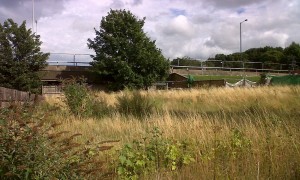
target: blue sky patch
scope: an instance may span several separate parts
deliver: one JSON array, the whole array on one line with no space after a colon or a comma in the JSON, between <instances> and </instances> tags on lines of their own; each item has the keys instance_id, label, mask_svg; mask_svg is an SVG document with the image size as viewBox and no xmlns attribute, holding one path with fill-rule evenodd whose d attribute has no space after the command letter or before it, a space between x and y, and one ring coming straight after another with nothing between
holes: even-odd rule
<instances>
[{"instance_id":1,"label":"blue sky patch","mask_svg":"<svg viewBox=\"0 0 300 180\"><path fill-rule=\"evenodd\" d=\"M177 16L182 15L186 15L186 11L182 9L178 9L172 8L170 10L172 14L173 15Z\"/></svg>"},{"instance_id":2,"label":"blue sky patch","mask_svg":"<svg viewBox=\"0 0 300 180\"><path fill-rule=\"evenodd\" d=\"M238 14L241 14L245 12L247 10L244 8L239 8L237 11Z\"/></svg>"}]
</instances>

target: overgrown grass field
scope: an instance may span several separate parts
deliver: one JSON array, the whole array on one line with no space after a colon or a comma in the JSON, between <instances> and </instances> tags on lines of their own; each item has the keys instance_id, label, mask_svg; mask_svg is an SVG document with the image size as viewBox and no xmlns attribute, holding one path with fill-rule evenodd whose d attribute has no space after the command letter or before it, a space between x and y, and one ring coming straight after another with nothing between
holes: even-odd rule
<instances>
[{"instance_id":1,"label":"overgrown grass field","mask_svg":"<svg viewBox=\"0 0 300 180\"><path fill-rule=\"evenodd\" d=\"M120 179L300 179L300 86L270 86L268 87L246 88L226 88L156 91L124 91L115 93L95 92L86 91L87 94L81 93L82 101L70 102L75 96L70 96L47 97L46 102L40 105L36 109L37 114L48 114L41 119L47 124L61 123L61 125L52 130L55 132L69 131L74 134L81 133L74 140L78 143L85 143L91 139L95 142L112 141L119 141L109 144L114 147L108 151L93 151L93 153L99 153L104 169L111 174L105 178ZM87 176L92 179L103 177L98 174ZM70 107L77 108L76 112L71 111Z\"/></svg>"},{"instance_id":2,"label":"overgrown grass field","mask_svg":"<svg viewBox=\"0 0 300 180\"><path fill-rule=\"evenodd\" d=\"M241 76L238 76L234 75L236 76L226 75L196 75L194 76L195 80L219 80L224 79L228 82L231 83L235 83L243 79L245 77ZM258 82L260 80L260 76L246 76L245 78L249 80L254 82Z\"/></svg>"}]
</instances>

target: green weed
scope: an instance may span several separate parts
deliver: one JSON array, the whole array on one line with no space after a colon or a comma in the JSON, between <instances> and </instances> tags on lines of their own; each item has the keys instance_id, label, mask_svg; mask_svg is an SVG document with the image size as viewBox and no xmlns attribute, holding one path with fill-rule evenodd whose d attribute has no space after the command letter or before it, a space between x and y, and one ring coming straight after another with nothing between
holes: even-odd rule
<instances>
[{"instance_id":1,"label":"green weed","mask_svg":"<svg viewBox=\"0 0 300 180\"><path fill-rule=\"evenodd\" d=\"M154 128L147 137L146 137L141 140L136 140L129 144L124 145L120 152L118 160L117 173L121 179L138 179L144 176L149 175L154 173L158 179L161 172L165 171L174 171L179 169L185 165L187 165L195 161L192 153L189 148L190 144L186 142L173 141L162 136L162 132L157 128Z\"/></svg>"},{"instance_id":2,"label":"green weed","mask_svg":"<svg viewBox=\"0 0 300 180\"><path fill-rule=\"evenodd\" d=\"M92 143L80 144L75 142L74 139L81 134L67 135L67 132L54 132L53 129L59 124L44 125L43 119L37 118L32 115L33 110L17 106L9 109L1 109L0 118L1 123L0 130L0 155L1 159L0 164L0 179L82 179L95 174L99 177L105 176L110 171L104 167L105 161L101 160L100 152L111 149L113 146L100 146Z\"/></svg>"}]
</instances>

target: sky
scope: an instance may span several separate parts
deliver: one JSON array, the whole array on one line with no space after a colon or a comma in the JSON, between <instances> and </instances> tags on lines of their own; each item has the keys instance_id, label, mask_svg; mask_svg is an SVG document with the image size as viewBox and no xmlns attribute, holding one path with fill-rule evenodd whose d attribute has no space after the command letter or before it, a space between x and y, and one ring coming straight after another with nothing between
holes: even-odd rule
<instances>
[{"instance_id":1,"label":"sky","mask_svg":"<svg viewBox=\"0 0 300 180\"><path fill-rule=\"evenodd\" d=\"M59 53L84 54L94 54L94 51L87 48L87 39L95 37L94 27L99 30L101 18L106 16L111 9L125 9L130 11L140 19L146 16L144 31L151 39L156 41L156 46L161 49L164 56L170 59L187 56L196 59L200 59L204 60L217 54L229 54L240 51L240 23L242 22L242 51L252 48L268 46L279 47L287 47L293 42L300 43L300 0L34 0L35 10L35 19L38 23L33 26L35 32L41 36L42 46L42 52ZM6 19L11 18L18 23L22 23L25 19L28 28L32 28L32 4L33 0L0 0L0 22L3 23ZM249 21L243 22L246 18Z\"/></svg>"}]
</instances>

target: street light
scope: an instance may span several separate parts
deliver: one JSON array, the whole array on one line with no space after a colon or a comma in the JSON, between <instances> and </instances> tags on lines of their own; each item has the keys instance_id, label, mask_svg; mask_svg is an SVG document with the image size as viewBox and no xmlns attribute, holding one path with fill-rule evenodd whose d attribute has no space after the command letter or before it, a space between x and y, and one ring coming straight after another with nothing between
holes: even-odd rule
<instances>
[{"instance_id":1,"label":"street light","mask_svg":"<svg viewBox=\"0 0 300 180\"><path fill-rule=\"evenodd\" d=\"M248 21L246 18L244 21L240 22L240 53L242 53L242 29L241 26L242 28L242 23Z\"/></svg>"},{"instance_id":2,"label":"street light","mask_svg":"<svg viewBox=\"0 0 300 180\"><path fill-rule=\"evenodd\" d=\"M248 21L246 18L244 21L240 22L240 60L242 60L242 29L241 26L242 28L242 23ZM243 73L244 71L243 76L243 83L245 86L245 63L243 59Z\"/></svg>"},{"instance_id":3,"label":"street light","mask_svg":"<svg viewBox=\"0 0 300 180\"><path fill-rule=\"evenodd\" d=\"M38 25L38 21L36 19L35 21L36 27L35 31L37 35L37 32L38 28L37 30Z\"/></svg>"},{"instance_id":4,"label":"street light","mask_svg":"<svg viewBox=\"0 0 300 180\"><path fill-rule=\"evenodd\" d=\"M35 20L34 7L34 0L32 0L32 31L34 34L34 24Z\"/></svg>"}]
</instances>

